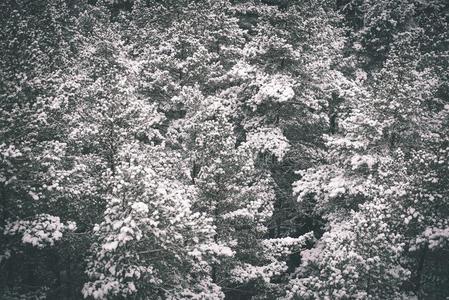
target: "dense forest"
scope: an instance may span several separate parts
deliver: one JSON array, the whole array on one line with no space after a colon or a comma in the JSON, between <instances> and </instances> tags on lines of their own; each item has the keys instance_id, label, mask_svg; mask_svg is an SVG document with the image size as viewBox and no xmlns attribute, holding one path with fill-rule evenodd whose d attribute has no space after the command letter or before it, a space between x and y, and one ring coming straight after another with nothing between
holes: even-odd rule
<instances>
[{"instance_id":1,"label":"dense forest","mask_svg":"<svg viewBox=\"0 0 449 300\"><path fill-rule=\"evenodd\" d=\"M1 0L0 11L0 299L232 299L449 299L449 2L445 0Z\"/></svg>"}]
</instances>

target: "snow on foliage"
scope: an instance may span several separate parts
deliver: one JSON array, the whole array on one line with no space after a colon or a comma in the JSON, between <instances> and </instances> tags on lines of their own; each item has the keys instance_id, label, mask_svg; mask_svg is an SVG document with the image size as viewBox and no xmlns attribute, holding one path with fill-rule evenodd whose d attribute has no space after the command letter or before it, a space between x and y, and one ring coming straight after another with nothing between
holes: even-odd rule
<instances>
[{"instance_id":1,"label":"snow on foliage","mask_svg":"<svg viewBox=\"0 0 449 300\"><path fill-rule=\"evenodd\" d=\"M254 97L252 101L256 106L261 104L265 102L271 101L280 103L292 100L294 98L295 94L292 86L291 79L285 76L274 76L263 82L257 93Z\"/></svg>"},{"instance_id":2,"label":"snow on foliage","mask_svg":"<svg viewBox=\"0 0 449 300\"><path fill-rule=\"evenodd\" d=\"M70 221L65 224L61 222L59 217L46 214L41 214L30 220L22 220L10 222L6 224L3 234L8 235L22 235L21 239L22 243L31 245L31 246L39 248L44 248L48 246L54 246L57 241L61 240L65 232L71 232L76 230L76 224Z\"/></svg>"},{"instance_id":3,"label":"snow on foliage","mask_svg":"<svg viewBox=\"0 0 449 300\"><path fill-rule=\"evenodd\" d=\"M309 299L316 298L325 298L329 297L363 299L367 297L385 298L396 297L400 296L399 283L410 277L410 272L402 267L397 261L404 249L401 236L394 232L394 228L390 227L386 213L390 207L381 201L361 206L361 211L352 213L349 220L332 222L329 229L321 238L313 249L301 252L302 262L297 271L297 278L290 282L286 299L294 299L298 297Z\"/></svg>"},{"instance_id":4,"label":"snow on foliage","mask_svg":"<svg viewBox=\"0 0 449 300\"><path fill-rule=\"evenodd\" d=\"M260 153L269 153L274 155L278 160L282 160L285 155L289 149L289 145L288 141L283 134L279 128L259 128L254 131L248 133L246 143L249 147L254 149Z\"/></svg>"},{"instance_id":5,"label":"snow on foliage","mask_svg":"<svg viewBox=\"0 0 449 300\"><path fill-rule=\"evenodd\" d=\"M449 295L448 249L449 245L448 166L449 162L448 41L447 0L281 1L158 1L122 0L76 1L55 0L51 1L0 1L0 22L4 43L0 43L0 288L0 299L86 298L91 299L353 299L446 299Z\"/></svg>"}]
</instances>

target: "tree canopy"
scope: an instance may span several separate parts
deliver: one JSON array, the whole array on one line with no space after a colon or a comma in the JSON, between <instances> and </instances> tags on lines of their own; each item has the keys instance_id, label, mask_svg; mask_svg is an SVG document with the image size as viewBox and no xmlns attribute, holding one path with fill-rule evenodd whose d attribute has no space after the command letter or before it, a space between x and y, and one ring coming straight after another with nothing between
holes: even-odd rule
<instances>
[{"instance_id":1,"label":"tree canopy","mask_svg":"<svg viewBox=\"0 0 449 300\"><path fill-rule=\"evenodd\" d=\"M200 0L5 0L0 5L0 299L6 299L308 299L447 299L449 293L449 3L445 0Z\"/></svg>"}]
</instances>

